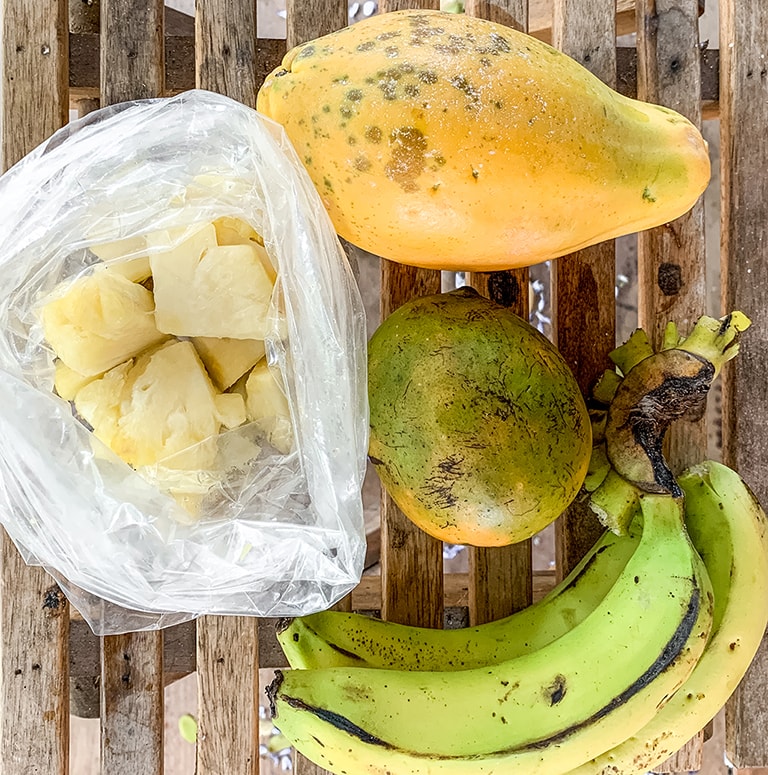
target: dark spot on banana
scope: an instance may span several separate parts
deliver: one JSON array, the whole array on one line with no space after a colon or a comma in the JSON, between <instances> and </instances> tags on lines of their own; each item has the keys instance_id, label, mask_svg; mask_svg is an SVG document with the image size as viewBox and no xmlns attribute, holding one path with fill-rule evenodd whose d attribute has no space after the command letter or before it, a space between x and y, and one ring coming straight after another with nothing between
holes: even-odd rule
<instances>
[{"instance_id":1,"label":"dark spot on banana","mask_svg":"<svg viewBox=\"0 0 768 775\"><path fill-rule=\"evenodd\" d=\"M566 678L562 675L557 675L554 680L553 683L546 687L545 692L549 699L550 706L553 706L557 704L562 700L566 693Z\"/></svg>"}]
</instances>

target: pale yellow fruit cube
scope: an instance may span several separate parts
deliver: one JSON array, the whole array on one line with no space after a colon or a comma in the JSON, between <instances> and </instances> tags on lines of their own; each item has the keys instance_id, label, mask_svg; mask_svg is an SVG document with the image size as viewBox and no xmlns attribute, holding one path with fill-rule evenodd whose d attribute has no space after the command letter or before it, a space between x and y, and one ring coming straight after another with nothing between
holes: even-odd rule
<instances>
[{"instance_id":1,"label":"pale yellow fruit cube","mask_svg":"<svg viewBox=\"0 0 768 775\"><path fill-rule=\"evenodd\" d=\"M255 423L265 434L270 444L282 453L288 453L293 445L293 436L291 416L287 398L269 368L266 360L262 360L251 371L245 384L246 398L246 411L248 420Z\"/></svg>"},{"instance_id":2,"label":"pale yellow fruit cube","mask_svg":"<svg viewBox=\"0 0 768 775\"><path fill-rule=\"evenodd\" d=\"M210 224L173 249L151 255L150 259L154 284L155 314L158 328L166 333L188 337L222 337L242 339L264 339L268 329L267 317L274 283L263 266L256 243L225 246L217 245L215 227Z\"/></svg>"},{"instance_id":3,"label":"pale yellow fruit cube","mask_svg":"<svg viewBox=\"0 0 768 775\"><path fill-rule=\"evenodd\" d=\"M85 376L75 371L68 366L61 360L57 360L55 364L54 385L57 394L65 400L69 401L73 400L78 391L97 377L93 376Z\"/></svg>"},{"instance_id":4,"label":"pale yellow fruit cube","mask_svg":"<svg viewBox=\"0 0 768 775\"><path fill-rule=\"evenodd\" d=\"M94 434L132 467L149 466L176 455L174 467L190 469L207 469L212 465L216 454L215 438L221 426L220 413L215 401L216 393L191 343L186 341L176 341L167 344L132 361L122 364L80 390L75 397L75 405L79 414L92 426Z\"/></svg>"},{"instance_id":5,"label":"pale yellow fruit cube","mask_svg":"<svg viewBox=\"0 0 768 775\"><path fill-rule=\"evenodd\" d=\"M193 337L192 341L209 374L216 385L222 391L228 388L265 356L265 344L263 340L202 337Z\"/></svg>"},{"instance_id":6,"label":"pale yellow fruit cube","mask_svg":"<svg viewBox=\"0 0 768 775\"><path fill-rule=\"evenodd\" d=\"M146 240L144 236L135 236L111 242L91 246L90 250L103 262L109 262L102 269L120 274L133 282L141 283L151 276L149 257L145 254L146 248Z\"/></svg>"},{"instance_id":7,"label":"pale yellow fruit cube","mask_svg":"<svg viewBox=\"0 0 768 775\"><path fill-rule=\"evenodd\" d=\"M244 244L253 244L256 248L260 259L270 279L274 282L276 275L276 270L264 246L263 238L246 222L237 218L226 216L214 221L218 245L222 246Z\"/></svg>"},{"instance_id":8,"label":"pale yellow fruit cube","mask_svg":"<svg viewBox=\"0 0 768 775\"><path fill-rule=\"evenodd\" d=\"M153 296L147 289L118 274L98 272L77 280L62 293L56 295L41 308L40 315L46 340L60 359L73 370L85 376L96 376L167 338L155 325Z\"/></svg>"},{"instance_id":9,"label":"pale yellow fruit cube","mask_svg":"<svg viewBox=\"0 0 768 775\"><path fill-rule=\"evenodd\" d=\"M233 429L245 423L246 419L246 411L244 397L236 393L222 393L215 396L215 402L218 415L223 426L228 429Z\"/></svg>"}]
</instances>

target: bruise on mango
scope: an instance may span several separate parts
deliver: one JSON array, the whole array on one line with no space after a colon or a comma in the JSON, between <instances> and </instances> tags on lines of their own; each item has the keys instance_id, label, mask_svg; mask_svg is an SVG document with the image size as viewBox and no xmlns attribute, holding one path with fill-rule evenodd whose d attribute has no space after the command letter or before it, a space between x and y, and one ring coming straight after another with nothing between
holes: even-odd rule
<instances>
[{"instance_id":1,"label":"bruise on mango","mask_svg":"<svg viewBox=\"0 0 768 775\"><path fill-rule=\"evenodd\" d=\"M410 9L380 14L293 49L258 91L257 109L282 125L301 158L312 158L310 173L339 235L362 248L395 261L432 268L490 271L528 265L560 256L595 242L668 222L689 209L705 188L710 170L706 146L697 129L681 115L616 94L572 59L541 42L511 28L466 15Z\"/></svg>"}]
</instances>

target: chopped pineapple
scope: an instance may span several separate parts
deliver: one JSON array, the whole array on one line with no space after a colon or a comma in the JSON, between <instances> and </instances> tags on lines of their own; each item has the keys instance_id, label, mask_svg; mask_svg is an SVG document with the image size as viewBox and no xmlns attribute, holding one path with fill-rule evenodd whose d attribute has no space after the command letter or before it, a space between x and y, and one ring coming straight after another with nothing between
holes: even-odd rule
<instances>
[{"instance_id":1,"label":"chopped pineapple","mask_svg":"<svg viewBox=\"0 0 768 775\"><path fill-rule=\"evenodd\" d=\"M242 339L264 339L267 332L267 316L273 288L273 284L260 258L260 246L254 243L224 246L217 245L215 226L209 224L176 247L166 251L152 254L150 260L154 284L155 314L158 328L166 333L191 337L224 337Z\"/></svg>"},{"instance_id":2,"label":"chopped pineapple","mask_svg":"<svg viewBox=\"0 0 768 775\"><path fill-rule=\"evenodd\" d=\"M108 262L103 269L120 274L133 282L140 283L149 278L151 274L149 258L145 253L147 243L145 237L137 236L92 246L90 249L101 261Z\"/></svg>"},{"instance_id":3,"label":"chopped pineapple","mask_svg":"<svg viewBox=\"0 0 768 775\"><path fill-rule=\"evenodd\" d=\"M226 390L259 361L265 356L265 343L261 340L202 337L193 337L192 341L210 376L219 389Z\"/></svg>"},{"instance_id":4,"label":"chopped pineapple","mask_svg":"<svg viewBox=\"0 0 768 775\"><path fill-rule=\"evenodd\" d=\"M75 397L76 410L93 428L94 434L126 462L134 467L149 466L183 452L173 466L190 470L207 469L212 465L216 454L215 438L223 421L216 400L216 393L191 343L184 341L173 341L119 366L82 388Z\"/></svg>"},{"instance_id":5,"label":"chopped pineapple","mask_svg":"<svg viewBox=\"0 0 768 775\"><path fill-rule=\"evenodd\" d=\"M242 425L246 420L246 411L245 402L242 396L236 393L223 393L215 395L215 402L218 414L222 424L225 428L232 429Z\"/></svg>"},{"instance_id":6,"label":"chopped pineapple","mask_svg":"<svg viewBox=\"0 0 768 775\"><path fill-rule=\"evenodd\" d=\"M54 387L58 395L62 398L68 401L73 400L78 391L96 377L82 375L70 368L62 360L57 360L55 366L54 383Z\"/></svg>"},{"instance_id":7,"label":"chopped pineapple","mask_svg":"<svg viewBox=\"0 0 768 775\"><path fill-rule=\"evenodd\" d=\"M258 425L265 434L270 444L282 453L289 453L293 443L293 436L289 405L286 397L269 368L266 360L262 360L251 371L245 384L247 418Z\"/></svg>"},{"instance_id":8,"label":"chopped pineapple","mask_svg":"<svg viewBox=\"0 0 768 775\"><path fill-rule=\"evenodd\" d=\"M247 223L240 219L228 216L223 216L214 221L214 226L216 230L217 242L220 246L240 244L246 244L251 240L263 246L263 240L259 234Z\"/></svg>"},{"instance_id":9,"label":"chopped pineapple","mask_svg":"<svg viewBox=\"0 0 768 775\"><path fill-rule=\"evenodd\" d=\"M87 377L98 375L167 338L155 325L153 296L147 289L118 274L98 272L75 281L63 294L52 299L43 306L40 314L46 339L58 357L74 371Z\"/></svg>"}]
</instances>

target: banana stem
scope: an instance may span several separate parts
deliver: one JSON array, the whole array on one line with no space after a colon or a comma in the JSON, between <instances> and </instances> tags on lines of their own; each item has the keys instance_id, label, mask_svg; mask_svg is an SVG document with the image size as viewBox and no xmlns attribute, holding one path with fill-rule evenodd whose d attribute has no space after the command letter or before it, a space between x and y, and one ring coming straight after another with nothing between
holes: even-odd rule
<instances>
[{"instance_id":1,"label":"banana stem","mask_svg":"<svg viewBox=\"0 0 768 775\"><path fill-rule=\"evenodd\" d=\"M663 455L662 447L667 428L676 420L685 417L696 419L704 412L707 393L721 366L738 352L737 335L749 326L749 320L741 312L735 312L718 321L704 316L700 319L689 336L679 341L677 346L656 352L638 361L634 357L646 348L635 346L611 357L616 362L631 366L617 389L609 408L604 434L607 454L611 464L621 476L645 492L666 493L678 497L681 491ZM664 342L671 343L678 339L676 331L668 328Z\"/></svg>"}]
</instances>

